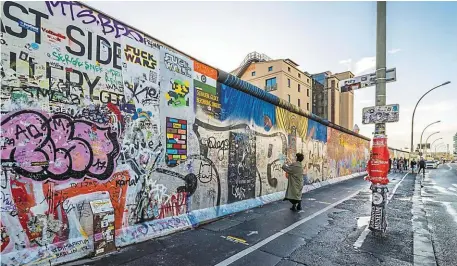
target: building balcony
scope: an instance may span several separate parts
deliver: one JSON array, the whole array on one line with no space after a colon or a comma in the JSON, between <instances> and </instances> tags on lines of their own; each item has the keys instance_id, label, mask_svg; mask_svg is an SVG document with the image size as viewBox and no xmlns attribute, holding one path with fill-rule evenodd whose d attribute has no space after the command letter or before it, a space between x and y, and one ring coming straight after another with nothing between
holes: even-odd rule
<instances>
[{"instance_id":1,"label":"building balcony","mask_svg":"<svg viewBox=\"0 0 457 266\"><path fill-rule=\"evenodd\" d=\"M264 87L266 92L274 91L278 89L277 83L272 85L267 85Z\"/></svg>"}]
</instances>

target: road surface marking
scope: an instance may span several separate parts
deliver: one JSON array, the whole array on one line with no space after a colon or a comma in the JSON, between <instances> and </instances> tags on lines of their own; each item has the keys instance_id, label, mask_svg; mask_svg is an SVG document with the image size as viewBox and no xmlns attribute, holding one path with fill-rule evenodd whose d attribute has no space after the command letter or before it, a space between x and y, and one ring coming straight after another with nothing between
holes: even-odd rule
<instances>
[{"instance_id":1,"label":"road surface marking","mask_svg":"<svg viewBox=\"0 0 457 266\"><path fill-rule=\"evenodd\" d=\"M368 224L367 224L365 228L362 232L361 234L356 241L353 246L354 248L359 249L362 245L369 233L370 232ZM392 193L390 193L387 200L387 204L393 197L400 184L402 183L405 178L409 173L406 173L398 183L397 183L392 191Z\"/></svg>"},{"instance_id":2,"label":"road surface marking","mask_svg":"<svg viewBox=\"0 0 457 266\"><path fill-rule=\"evenodd\" d=\"M388 201L390 201L394 195L399 186L403 181L405 178L409 173L406 173L402 178L396 185L392 191L392 192L388 197Z\"/></svg>"},{"instance_id":3,"label":"road surface marking","mask_svg":"<svg viewBox=\"0 0 457 266\"><path fill-rule=\"evenodd\" d=\"M319 215L352 198L358 194L362 189L361 189L356 191L356 192L345 198L328 206L297 222L278 232L250 247L234 255L215 265L216 266L225 266L230 264L238 260L256 250L272 241L288 232L292 230L300 225L305 223Z\"/></svg>"},{"instance_id":4,"label":"road surface marking","mask_svg":"<svg viewBox=\"0 0 457 266\"><path fill-rule=\"evenodd\" d=\"M443 204L446 208L447 212L452 216L456 224L457 224L457 211L452 207L450 202L443 202Z\"/></svg>"}]
</instances>

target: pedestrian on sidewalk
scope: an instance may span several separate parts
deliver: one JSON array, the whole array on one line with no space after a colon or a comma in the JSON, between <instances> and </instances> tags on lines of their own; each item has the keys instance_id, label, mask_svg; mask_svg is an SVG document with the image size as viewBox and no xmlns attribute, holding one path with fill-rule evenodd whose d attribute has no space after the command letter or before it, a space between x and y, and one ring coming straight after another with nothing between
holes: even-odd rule
<instances>
[{"instance_id":1,"label":"pedestrian on sidewalk","mask_svg":"<svg viewBox=\"0 0 457 266\"><path fill-rule=\"evenodd\" d=\"M289 200L292 204L291 211L297 211L302 210L301 203L303 184L303 169L302 162L304 158L304 154L298 153L296 155L296 162L289 164L285 164L281 167L287 174L288 179L288 183L286 192L284 200Z\"/></svg>"},{"instance_id":2,"label":"pedestrian on sidewalk","mask_svg":"<svg viewBox=\"0 0 457 266\"><path fill-rule=\"evenodd\" d=\"M391 172L392 164L392 160L393 159L389 158L389 174Z\"/></svg>"},{"instance_id":3,"label":"pedestrian on sidewalk","mask_svg":"<svg viewBox=\"0 0 457 266\"><path fill-rule=\"evenodd\" d=\"M414 158L413 160L412 158L411 165L411 169L413 174L414 174L417 163Z\"/></svg>"},{"instance_id":4,"label":"pedestrian on sidewalk","mask_svg":"<svg viewBox=\"0 0 457 266\"><path fill-rule=\"evenodd\" d=\"M423 157L421 157L419 163L419 168L418 173L419 175L421 170L422 170L424 175L425 173L425 161Z\"/></svg>"},{"instance_id":5,"label":"pedestrian on sidewalk","mask_svg":"<svg viewBox=\"0 0 457 266\"><path fill-rule=\"evenodd\" d=\"M405 158L404 170L407 171L408 169L409 160Z\"/></svg>"}]
</instances>

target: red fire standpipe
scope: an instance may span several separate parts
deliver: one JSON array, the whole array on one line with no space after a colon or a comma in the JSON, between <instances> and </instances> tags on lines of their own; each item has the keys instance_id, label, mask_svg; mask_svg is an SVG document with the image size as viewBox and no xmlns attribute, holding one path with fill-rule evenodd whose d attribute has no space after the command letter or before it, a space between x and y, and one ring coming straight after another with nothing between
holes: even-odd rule
<instances>
[{"instance_id":1,"label":"red fire standpipe","mask_svg":"<svg viewBox=\"0 0 457 266\"><path fill-rule=\"evenodd\" d=\"M370 188L372 191L372 202L371 217L369 227L370 231L377 232L384 234L387 228L386 209L388 190L387 185L389 181L387 176L389 171L389 152L387 144L387 137L382 135L373 137L373 146L367 166L368 175L365 179L373 183Z\"/></svg>"}]
</instances>

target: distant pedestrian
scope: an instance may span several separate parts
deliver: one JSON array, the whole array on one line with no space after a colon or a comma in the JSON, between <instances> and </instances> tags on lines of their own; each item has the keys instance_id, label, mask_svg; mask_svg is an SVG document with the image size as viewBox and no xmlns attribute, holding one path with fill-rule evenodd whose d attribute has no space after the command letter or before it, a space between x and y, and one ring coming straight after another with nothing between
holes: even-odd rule
<instances>
[{"instance_id":1,"label":"distant pedestrian","mask_svg":"<svg viewBox=\"0 0 457 266\"><path fill-rule=\"evenodd\" d=\"M426 165L425 161L423 157L421 157L419 163L419 168L418 173L419 175L421 170L422 170L424 175L425 173L425 163Z\"/></svg>"},{"instance_id":2,"label":"distant pedestrian","mask_svg":"<svg viewBox=\"0 0 457 266\"><path fill-rule=\"evenodd\" d=\"M303 185L303 169L302 162L304 158L304 154L298 153L296 155L296 162L289 164L283 164L282 168L288 175L288 183L286 192L284 200L289 200L292 204L291 211L297 211L302 210L301 202Z\"/></svg>"},{"instance_id":3,"label":"distant pedestrian","mask_svg":"<svg viewBox=\"0 0 457 266\"><path fill-rule=\"evenodd\" d=\"M404 170L407 171L408 169L409 160L405 158Z\"/></svg>"},{"instance_id":4,"label":"distant pedestrian","mask_svg":"<svg viewBox=\"0 0 457 266\"><path fill-rule=\"evenodd\" d=\"M413 174L414 174L417 163L414 158L413 160L412 158L411 165L411 169Z\"/></svg>"},{"instance_id":5,"label":"distant pedestrian","mask_svg":"<svg viewBox=\"0 0 457 266\"><path fill-rule=\"evenodd\" d=\"M389 174L391 172L392 164L392 160L393 159L389 158Z\"/></svg>"}]
</instances>

